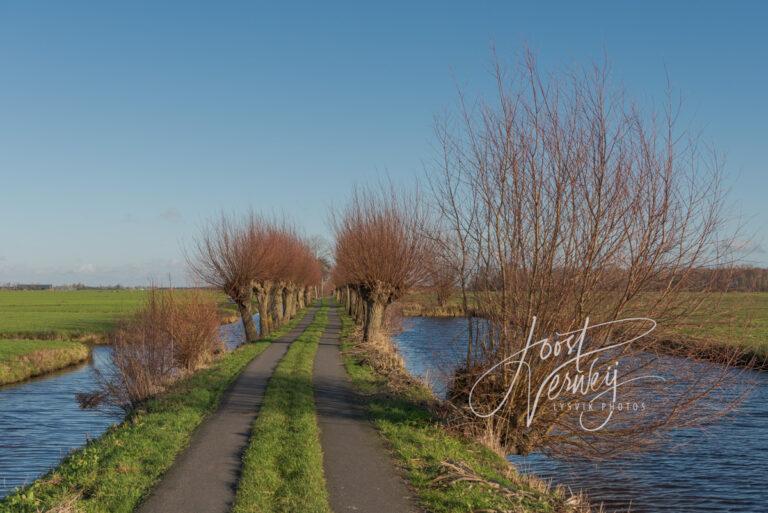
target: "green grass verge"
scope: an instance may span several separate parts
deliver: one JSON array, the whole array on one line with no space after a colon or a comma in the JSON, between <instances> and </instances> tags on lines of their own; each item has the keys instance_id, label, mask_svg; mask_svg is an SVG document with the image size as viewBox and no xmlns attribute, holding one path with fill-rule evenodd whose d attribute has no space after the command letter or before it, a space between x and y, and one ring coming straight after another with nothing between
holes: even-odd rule
<instances>
[{"instance_id":1,"label":"green grass verge","mask_svg":"<svg viewBox=\"0 0 768 513\"><path fill-rule=\"evenodd\" d=\"M254 424L250 442L244 457L244 466L237 493L233 513L280 512L330 513L322 463L322 455L316 416L312 380L313 363L319 340L327 321L327 308L322 308L304 334L296 340L279 364L270 380L263 405Z\"/></svg>"},{"instance_id":2,"label":"green grass verge","mask_svg":"<svg viewBox=\"0 0 768 513\"><path fill-rule=\"evenodd\" d=\"M70 366L83 361L89 357L90 353L89 347L79 342L34 340L0 340L0 385L13 383Z\"/></svg>"},{"instance_id":3,"label":"green grass verge","mask_svg":"<svg viewBox=\"0 0 768 513\"><path fill-rule=\"evenodd\" d=\"M547 490L543 483L520 475L503 458L480 444L452 434L444 430L424 406L424 401L431 399L431 392L424 386L414 385L399 394L386 389L386 380L370 367L351 356L353 320L342 311L342 348L345 352L344 363L352 382L361 392L370 395L369 408L371 419L386 440L420 499L423 507L430 512L506 511L553 512L562 509L565 498ZM436 486L431 483L442 474L442 462L459 463L491 483L496 483L514 492L507 496L493 489L492 485L464 482Z\"/></svg>"},{"instance_id":4,"label":"green grass verge","mask_svg":"<svg viewBox=\"0 0 768 513\"><path fill-rule=\"evenodd\" d=\"M102 436L66 457L59 466L29 486L9 495L0 502L0 511L11 513L35 513L66 505L69 511L124 513L131 512L173 462L177 455L187 446L192 433L205 417L217 408L224 392L248 363L268 346L269 342L294 326L302 315L298 315L293 321L269 337L256 343L246 344L220 358L210 367L196 373L174 385L169 391L148 402L142 410L136 412L120 424L111 428Z\"/></svg>"}]
</instances>

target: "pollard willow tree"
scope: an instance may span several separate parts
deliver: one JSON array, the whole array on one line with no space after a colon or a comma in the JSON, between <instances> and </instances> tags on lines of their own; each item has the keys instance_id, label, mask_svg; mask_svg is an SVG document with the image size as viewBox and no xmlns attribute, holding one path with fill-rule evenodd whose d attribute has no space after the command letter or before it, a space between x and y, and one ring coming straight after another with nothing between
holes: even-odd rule
<instances>
[{"instance_id":1,"label":"pollard willow tree","mask_svg":"<svg viewBox=\"0 0 768 513\"><path fill-rule=\"evenodd\" d=\"M355 188L346 207L332 215L332 224L335 236L335 268L333 272L335 284L345 287L346 301L358 320L364 324L364 340L369 341L376 337L382 330L387 307L402 296L423 278L422 260L427 253L428 240L425 236L428 217L417 194L399 193L392 186L377 189L365 188Z\"/></svg>"},{"instance_id":2,"label":"pollard willow tree","mask_svg":"<svg viewBox=\"0 0 768 513\"><path fill-rule=\"evenodd\" d=\"M258 333L252 315L252 308L254 269L259 267L261 254L253 251L252 233L249 225L222 214L218 220L208 223L195 241L194 254L187 258L189 267L195 277L204 283L222 291L236 304L242 321L247 341L254 341L258 339Z\"/></svg>"},{"instance_id":3,"label":"pollard willow tree","mask_svg":"<svg viewBox=\"0 0 768 513\"><path fill-rule=\"evenodd\" d=\"M285 221L278 223L252 213L240 220L222 215L218 221L209 224L196 241L194 256L188 259L190 267L197 279L226 293L237 305L248 341L259 338L253 318L253 305L254 299L259 312L260 334L265 336L291 318L311 299L313 290L320 283L321 277L320 263L313 253L308 242L298 235L293 227Z\"/></svg>"},{"instance_id":4,"label":"pollard willow tree","mask_svg":"<svg viewBox=\"0 0 768 513\"><path fill-rule=\"evenodd\" d=\"M726 391L733 375L726 366L687 363L659 355L659 341L648 335L624 346L610 348L617 340L627 341L648 330L650 321L609 324L589 331L578 366L601 378L616 370L626 383L620 387L620 400L630 405L629 411L615 411L609 424L596 431L607 412L573 411L573 404L603 403L615 409L618 399L609 400L597 390L565 390L563 372L573 354L562 344L554 355L554 342L586 325L644 316L667 326L695 307L708 287L698 282L694 291L690 280L697 269L726 266L730 239L726 235L720 161L717 156L674 127L678 111L669 101L662 116L644 113L610 85L605 69L598 66L584 73L542 75L530 53L512 73L496 66L497 98L468 105L463 96L457 116L438 122L439 154L428 176L440 225L437 236L445 259L456 271L466 307L484 319L471 324L465 364L455 374L451 390L457 425L503 452L525 454L537 449L560 455L606 457L624 450L636 450L658 441L670 427L696 425L725 408L712 398L734 397ZM529 336L534 342L549 336L550 343L523 353ZM719 356L726 365L737 356L726 351ZM692 346L684 356L698 356L699 349ZM474 408L467 407L470 390ZM546 387L538 397L536 387ZM650 374L664 379L645 379Z\"/></svg>"}]
</instances>

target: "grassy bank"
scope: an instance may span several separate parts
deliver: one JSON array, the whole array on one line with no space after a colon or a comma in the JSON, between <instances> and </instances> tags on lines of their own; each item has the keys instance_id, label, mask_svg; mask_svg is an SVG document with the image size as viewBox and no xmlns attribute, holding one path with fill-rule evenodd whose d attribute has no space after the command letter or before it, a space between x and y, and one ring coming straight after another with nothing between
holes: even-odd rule
<instances>
[{"instance_id":1,"label":"grassy bank","mask_svg":"<svg viewBox=\"0 0 768 513\"><path fill-rule=\"evenodd\" d=\"M0 511L12 513L33 513L61 508L56 511L79 511L97 513L130 513L173 462L182 449L187 446L192 433L205 417L217 408L224 392L247 364L267 347L270 341L296 324L301 316L297 316L291 323L265 340L245 345L221 357L210 366L177 383L167 392L148 402L142 410L135 412L122 423L109 429L104 435L66 457L59 466L28 487L11 494L0 502Z\"/></svg>"},{"instance_id":2,"label":"grassy bank","mask_svg":"<svg viewBox=\"0 0 768 513\"><path fill-rule=\"evenodd\" d=\"M391 378L385 378L365 362L376 358L374 345L361 345L353 333L353 320L342 312L343 329L342 340L345 367L355 386L362 392L370 395L369 407L371 418L388 443L425 509L434 513L478 511L554 512L577 511L563 490L550 490L546 484L537 479L521 475L502 457L478 443L455 435L444 429L426 406L433 398L431 391L424 385L406 380L393 389Z\"/></svg>"},{"instance_id":3,"label":"grassy bank","mask_svg":"<svg viewBox=\"0 0 768 513\"><path fill-rule=\"evenodd\" d=\"M321 448L315 410L312 382L313 363L319 340L327 321L327 308L323 308L317 314L314 321L294 343L279 364L270 380L263 405L254 424L250 442L244 457L244 464L235 502L233 513L284 512L330 513L323 472Z\"/></svg>"},{"instance_id":4,"label":"grassy bank","mask_svg":"<svg viewBox=\"0 0 768 513\"><path fill-rule=\"evenodd\" d=\"M762 358L768 358L768 293L754 293L731 292L722 294L712 294L706 297L698 309L672 327L659 326L659 334L662 338L674 340L687 340L705 344L717 344L735 345Z\"/></svg>"},{"instance_id":5,"label":"grassy bank","mask_svg":"<svg viewBox=\"0 0 768 513\"><path fill-rule=\"evenodd\" d=\"M70 366L88 359L90 352L89 347L79 342L61 341L31 340L0 340L0 385L13 383Z\"/></svg>"},{"instance_id":6,"label":"grassy bank","mask_svg":"<svg viewBox=\"0 0 768 513\"><path fill-rule=\"evenodd\" d=\"M692 342L697 344L718 346L733 345L763 359L768 358L768 292L729 292L707 294L698 308L683 318L676 320L674 326L661 323L655 333L660 339L681 342ZM438 305L433 293L421 291L409 294L400 303L403 315L410 316L445 317L456 317L464 315L460 296L456 293L442 306ZM646 313L641 309L635 312L630 312L626 316L637 315L642 317Z\"/></svg>"},{"instance_id":7,"label":"grassy bank","mask_svg":"<svg viewBox=\"0 0 768 513\"><path fill-rule=\"evenodd\" d=\"M404 316L419 317L460 317L465 315L461 295L459 294L454 294L442 305L438 304L435 294L427 291L416 291L408 294L398 303Z\"/></svg>"}]
</instances>

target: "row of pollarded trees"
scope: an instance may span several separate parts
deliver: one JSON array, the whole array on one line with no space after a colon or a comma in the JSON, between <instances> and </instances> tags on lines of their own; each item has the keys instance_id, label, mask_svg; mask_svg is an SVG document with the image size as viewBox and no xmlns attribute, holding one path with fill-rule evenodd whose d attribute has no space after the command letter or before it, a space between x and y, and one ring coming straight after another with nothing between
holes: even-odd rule
<instances>
[{"instance_id":1,"label":"row of pollarded trees","mask_svg":"<svg viewBox=\"0 0 768 513\"><path fill-rule=\"evenodd\" d=\"M364 328L364 339L369 340L375 337L382 329L387 307L400 298L414 286L423 282L427 274L424 262L430 254L431 245L429 239L425 237L428 221L427 213L417 195L404 194L391 188L376 189L355 189L347 206L333 215L333 226L335 234L335 266L333 270L333 280L337 288L337 294L347 310Z\"/></svg>"},{"instance_id":2,"label":"row of pollarded trees","mask_svg":"<svg viewBox=\"0 0 768 513\"><path fill-rule=\"evenodd\" d=\"M565 455L602 457L647 446L673 427L701 424L706 414L727 411L728 404L710 407L736 375L725 366L678 365L679 361L659 356L657 341L648 337L616 348L612 344L645 333L651 321L627 323L616 329L610 324L590 331L587 350L580 354L578 369L590 369L589 379L618 370L622 386L617 398L606 400L602 390L563 390L537 397L538 413L530 422L531 388L547 385L567 367L571 353L545 358L522 352L530 333L537 340L595 325L632 317L650 317L670 327L702 299L687 286L702 266L726 269L733 238L727 233L719 159L674 127L675 110L667 106L667 118L642 113L617 90L610 87L606 73L598 67L582 75L543 75L530 55L513 74L497 67L498 97L493 101L479 101L437 127L440 154L429 176L432 198L430 216L416 199L391 191L356 190L349 205L334 217L337 296L364 327L365 340L379 332L386 307L415 285L431 281L460 287L466 312L476 312L483 320L469 319L465 363L455 372L450 389L458 418L453 423L506 452L527 453L537 449ZM612 404L582 415L562 406L594 401ZM611 422L595 431L618 400L647 408L616 411ZM737 356L726 350L720 357L726 365ZM468 406L470 390L475 383L472 410ZM692 346L690 356L697 358L699 349ZM703 283L700 291L711 290L711 283Z\"/></svg>"},{"instance_id":3,"label":"row of pollarded trees","mask_svg":"<svg viewBox=\"0 0 768 513\"><path fill-rule=\"evenodd\" d=\"M289 320L316 296L322 279L322 265L310 243L298 234L294 227L287 223L270 220L255 214L239 219L222 215L217 221L209 223L195 242L194 250L189 259L190 266L195 276L203 282L224 292L237 305L248 341L257 340L259 333L263 337ZM255 301L259 316L259 332L253 320L253 307Z\"/></svg>"}]
</instances>

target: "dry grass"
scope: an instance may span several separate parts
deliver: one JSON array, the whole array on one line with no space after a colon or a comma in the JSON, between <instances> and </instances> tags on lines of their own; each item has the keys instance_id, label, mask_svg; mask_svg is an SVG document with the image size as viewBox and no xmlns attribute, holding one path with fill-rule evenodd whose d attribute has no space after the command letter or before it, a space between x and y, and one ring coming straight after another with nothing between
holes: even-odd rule
<instances>
[{"instance_id":1,"label":"dry grass","mask_svg":"<svg viewBox=\"0 0 768 513\"><path fill-rule=\"evenodd\" d=\"M486 478L479 474L474 469L462 462L443 461L440 465L440 474L429 482L432 487L448 487L463 483L483 488L502 496L511 502L521 503L525 500L535 501L540 495L553 495L566 498L562 501L557 511L563 513L599 513L602 509L595 510L583 494L569 494L564 487L558 486L553 488L549 483L532 476L519 474L510 468L505 474L506 479L525 485L523 486L513 486ZM527 513L528 509L522 507L510 510L488 509L477 509L472 513Z\"/></svg>"},{"instance_id":2,"label":"dry grass","mask_svg":"<svg viewBox=\"0 0 768 513\"><path fill-rule=\"evenodd\" d=\"M0 340L0 385L13 383L67 367L86 360L90 354L90 348L78 342L67 341L13 340Z\"/></svg>"}]
</instances>

